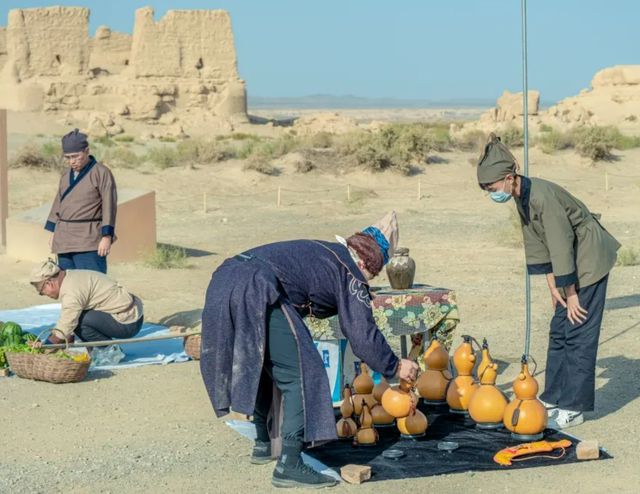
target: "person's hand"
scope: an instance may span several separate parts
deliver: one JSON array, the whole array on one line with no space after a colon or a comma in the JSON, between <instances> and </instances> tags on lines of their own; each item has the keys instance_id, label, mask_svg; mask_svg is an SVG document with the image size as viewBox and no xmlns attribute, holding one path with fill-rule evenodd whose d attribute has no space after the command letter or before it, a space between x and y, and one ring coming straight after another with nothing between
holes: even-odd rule
<instances>
[{"instance_id":1,"label":"person's hand","mask_svg":"<svg viewBox=\"0 0 640 494\"><path fill-rule=\"evenodd\" d=\"M566 305L567 309L567 317L572 324L578 324L586 321L588 311L581 307L578 295L574 293L568 296Z\"/></svg>"},{"instance_id":2,"label":"person's hand","mask_svg":"<svg viewBox=\"0 0 640 494\"><path fill-rule=\"evenodd\" d=\"M554 287L550 287L550 291L552 300L552 306L554 310L556 309L558 302L562 307L566 308L567 304L560 293L558 289Z\"/></svg>"},{"instance_id":3,"label":"person's hand","mask_svg":"<svg viewBox=\"0 0 640 494\"><path fill-rule=\"evenodd\" d=\"M103 236L99 243L98 248L98 255L102 257L106 257L110 252L110 248L112 243L112 238L109 236Z\"/></svg>"},{"instance_id":4,"label":"person's hand","mask_svg":"<svg viewBox=\"0 0 640 494\"><path fill-rule=\"evenodd\" d=\"M401 359L398 365L396 376L400 379L411 382L415 381L417 377L417 373L419 368L417 363L411 360L407 359Z\"/></svg>"},{"instance_id":5,"label":"person's hand","mask_svg":"<svg viewBox=\"0 0 640 494\"><path fill-rule=\"evenodd\" d=\"M37 349L42 347L43 343L41 340L31 340L27 342L27 344L29 347Z\"/></svg>"}]
</instances>

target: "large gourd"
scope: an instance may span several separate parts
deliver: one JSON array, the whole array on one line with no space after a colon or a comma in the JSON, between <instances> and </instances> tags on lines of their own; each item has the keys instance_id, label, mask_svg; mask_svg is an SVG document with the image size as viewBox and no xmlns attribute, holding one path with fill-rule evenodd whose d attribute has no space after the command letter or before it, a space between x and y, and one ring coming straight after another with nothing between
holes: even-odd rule
<instances>
[{"instance_id":1,"label":"large gourd","mask_svg":"<svg viewBox=\"0 0 640 494\"><path fill-rule=\"evenodd\" d=\"M476 427L480 429L497 429L503 427L504 412L508 402L505 396L495 385L497 374L497 364L492 359L489 353L487 340L485 339L483 343L483 356L480 364L478 368L479 386L473 394L470 401L468 410L471 418L476 422Z\"/></svg>"},{"instance_id":2,"label":"large gourd","mask_svg":"<svg viewBox=\"0 0 640 494\"><path fill-rule=\"evenodd\" d=\"M380 382L374 386L372 393L373 397L377 403L381 403L382 396L386 390L390 388L389 384L383 376L380 381Z\"/></svg>"},{"instance_id":3,"label":"large gourd","mask_svg":"<svg viewBox=\"0 0 640 494\"><path fill-rule=\"evenodd\" d=\"M410 438L414 438L423 436L428 426L428 422L426 416L419 410L413 407L408 416L397 420L397 427L403 437Z\"/></svg>"},{"instance_id":4,"label":"large gourd","mask_svg":"<svg viewBox=\"0 0 640 494\"><path fill-rule=\"evenodd\" d=\"M336 424L337 433L338 437L343 439L347 438L351 438L357 433L357 426L352 417L354 410L351 389L348 384L344 386L343 395L343 401L340 407L342 417Z\"/></svg>"},{"instance_id":5,"label":"large gourd","mask_svg":"<svg viewBox=\"0 0 640 494\"><path fill-rule=\"evenodd\" d=\"M412 391L412 384L409 382L401 379L399 384L388 389L383 394L381 403L387 413L396 418L401 418L406 417L415 406L415 397Z\"/></svg>"},{"instance_id":6,"label":"large gourd","mask_svg":"<svg viewBox=\"0 0 640 494\"><path fill-rule=\"evenodd\" d=\"M547 424L547 413L544 406L537 398L538 388L538 384L536 380L531 374L529 370L527 357L523 355L522 362L521 371L514 381L513 386L515 396L511 403L508 404L504 411L503 423L506 428L511 431L513 440L529 441L533 441L541 439Z\"/></svg>"},{"instance_id":7,"label":"large gourd","mask_svg":"<svg viewBox=\"0 0 640 494\"><path fill-rule=\"evenodd\" d=\"M448 388L446 398L451 412L467 415L469 403L477 385L472 375L472 371L476 360L471 343L471 338L466 335L463 338L463 342L457 349L454 354L453 361L458 375L451 383Z\"/></svg>"},{"instance_id":8,"label":"large gourd","mask_svg":"<svg viewBox=\"0 0 640 494\"><path fill-rule=\"evenodd\" d=\"M386 411L381 404L382 396L386 390L390 388L390 386L383 376L380 382L376 384L372 392L372 396L377 403L371 408L371 413L375 427L382 427L391 426L394 424L395 418Z\"/></svg>"},{"instance_id":9,"label":"large gourd","mask_svg":"<svg viewBox=\"0 0 640 494\"><path fill-rule=\"evenodd\" d=\"M446 398L447 388L452 378L448 369L449 361L449 354L435 337L423 355L423 361L425 365L425 371L423 371L416 382L416 388L419 394L428 405L440 405L446 403Z\"/></svg>"}]
</instances>

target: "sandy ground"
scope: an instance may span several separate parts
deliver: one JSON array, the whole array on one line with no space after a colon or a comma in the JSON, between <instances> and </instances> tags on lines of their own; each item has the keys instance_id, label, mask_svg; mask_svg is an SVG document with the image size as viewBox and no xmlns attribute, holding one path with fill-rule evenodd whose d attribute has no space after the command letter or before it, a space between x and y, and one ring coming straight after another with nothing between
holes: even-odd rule
<instances>
[{"instance_id":1,"label":"sandy ground","mask_svg":"<svg viewBox=\"0 0 640 494\"><path fill-rule=\"evenodd\" d=\"M348 234L363 227L392 207L398 212L402 245L410 248L418 267L416 281L457 289L462 320L457 332L488 338L495 357L503 361L498 383L509 383L516 374L523 345L523 249L512 244L511 205L495 205L477 188L470 153L444 153L445 163L427 166L420 175L405 177L393 174L295 172L283 164L283 173L276 178L243 171L237 161L190 169L174 168L155 172L115 169L119 185L157 190L158 241L193 249L190 269L157 271L140 263L112 265L109 273L144 299L148 321L183 320L202 307L204 293L212 271L224 258L251 246L282 239L303 238L332 239L334 234ZM101 492L270 492L271 466L251 466L248 461L250 444L214 416L203 387L197 363L189 363L94 374L83 383L58 386L12 378L0 378L0 415L3 419L3 444L0 454L0 493ZM636 443L640 427L640 266L616 268L611 275L597 370L596 409L584 424L570 431L581 438L597 438L615 459L547 468L462 474L370 484L361 487L341 485L334 492L425 492L534 492L559 489L563 492L637 492L640 473ZM531 150L531 175L555 180L583 199L593 211L603 213L603 223L623 244L640 247L640 150L619 153L617 161L591 166L569 151L550 156ZM13 213L39 204L53 195L58 174L19 169L10 171L10 208ZM17 308L45 302L26 282L32 264L0 256L0 308ZM544 279L533 278L532 353L543 369L551 305ZM9 136L11 146L28 138L14 133ZM276 187L282 187L282 207L276 207ZM202 212L202 192L208 193L208 212ZM347 183L352 185L352 202L346 202ZM609 174L610 190L604 192L605 169ZM421 181L422 197L417 200L417 182ZM374 284L387 283L383 275Z\"/></svg>"}]
</instances>

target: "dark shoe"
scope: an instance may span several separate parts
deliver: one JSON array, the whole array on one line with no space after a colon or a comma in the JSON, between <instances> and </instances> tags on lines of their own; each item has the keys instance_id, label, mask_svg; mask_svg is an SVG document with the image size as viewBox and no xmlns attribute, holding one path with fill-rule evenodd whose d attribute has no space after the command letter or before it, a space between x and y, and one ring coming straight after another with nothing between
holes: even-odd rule
<instances>
[{"instance_id":1,"label":"dark shoe","mask_svg":"<svg viewBox=\"0 0 640 494\"><path fill-rule=\"evenodd\" d=\"M275 460L271 454L271 442L262 442L255 440L250 460L251 464L261 465L269 463Z\"/></svg>"},{"instance_id":2,"label":"dark shoe","mask_svg":"<svg viewBox=\"0 0 640 494\"><path fill-rule=\"evenodd\" d=\"M322 488L335 486L337 482L334 478L317 472L303 462L300 455L302 448L302 442L284 440L283 445L282 454L275 467L272 478L272 485L281 488L299 487L314 488Z\"/></svg>"}]
</instances>

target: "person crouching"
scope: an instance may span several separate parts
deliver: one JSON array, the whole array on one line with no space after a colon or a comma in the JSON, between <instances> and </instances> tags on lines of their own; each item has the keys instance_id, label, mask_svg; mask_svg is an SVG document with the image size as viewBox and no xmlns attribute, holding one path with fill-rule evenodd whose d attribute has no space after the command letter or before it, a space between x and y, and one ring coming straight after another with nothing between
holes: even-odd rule
<instances>
[{"instance_id":1,"label":"person crouching","mask_svg":"<svg viewBox=\"0 0 640 494\"><path fill-rule=\"evenodd\" d=\"M66 271L49 259L35 267L31 275L30 282L40 294L61 302L61 314L51 334L44 343L49 344L56 344L73 341L76 335L85 342L132 338L140 331L144 319L142 301L114 280L97 271L79 269Z\"/></svg>"}]
</instances>

